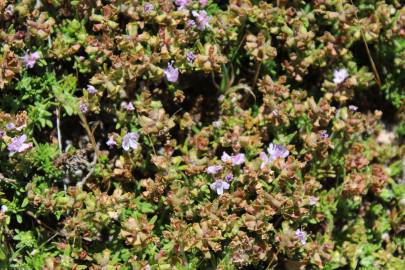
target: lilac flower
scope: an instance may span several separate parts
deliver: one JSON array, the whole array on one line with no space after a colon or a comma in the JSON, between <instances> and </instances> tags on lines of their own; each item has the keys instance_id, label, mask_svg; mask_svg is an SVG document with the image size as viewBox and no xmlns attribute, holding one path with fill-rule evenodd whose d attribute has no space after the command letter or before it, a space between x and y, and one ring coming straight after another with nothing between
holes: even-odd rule
<instances>
[{"instance_id":1,"label":"lilac flower","mask_svg":"<svg viewBox=\"0 0 405 270\"><path fill-rule=\"evenodd\" d=\"M179 74L179 72L177 68L173 68L173 62L169 63L168 62L168 66L165 70L164 68L164 73L168 81L173 83L177 82Z\"/></svg>"},{"instance_id":2,"label":"lilac flower","mask_svg":"<svg viewBox=\"0 0 405 270\"><path fill-rule=\"evenodd\" d=\"M229 155L224 151L221 157L221 160L226 163L232 162L232 157Z\"/></svg>"},{"instance_id":3,"label":"lilac flower","mask_svg":"<svg viewBox=\"0 0 405 270\"><path fill-rule=\"evenodd\" d=\"M110 147L111 147L117 144L118 143L114 140L113 136L110 136L107 142L105 143Z\"/></svg>"},{"instance_id":4,"label":"lilac flower","mask_svg":"<svg viewBox=\"0 0 405 270\"><path fill-rule=\"evenodd\" d=\"M17 131L20 131L26 127L26 124L24 124L15 128Z\"/></svg>"},{"instance_id":5,"label":"lilac flower","mask_svg":"<svg viewBox=\"0 0 405 270\"><path fill-rule=\"evenodd\" d=\"M7 134L6 133L4 130L0 130L0 139Z\"/></svg>"},{"instance_id":6,"label":"lilac flower","mask_svg":"<svg viewBox=\"0 0 405 270\"><path fill-rule=\"evenodd\" d=\"M40 56L39 52L35 52L31 54L26 53L23 57L23 61L26 68L33 68L36 62L40 57Z\"/></svg>"},{"instance_id":7,"label":"lilac flower","mask_svg":"<svg viewBox=\"0 0 405 270\"><path fill-rule=\"evenodd\" d=\"M154 8L153 4L149 3L145 3L144 6L144 12L147 13L151 12L155 9Z\"/></svg>"},{"instance_id":8,"label":"lilac flower","mask_svg":"<svg viewBox=\"0 0 405 270\"><path fill-rule=\"evenodd\" d=\"M267 165L267 163L268 165L271 161L267 154L265 152L261 152L260 155L259 155L263 162L261 163L260 168L262 171Z\"/></svg>"},{"instance_id":9,"label":"lilac flower","mask_svg":"<svg viewBox=\"0 0 405 270\"><path fill-rule=\"evenodd\" d=\"M87 90L89 94L93 95L97 93L97 89L93 86L91 85L87 85Z\"/></svg>"},{"instance_id":10,"label":"lilac flower","mask_svg":"<svg viewBox=\"0 0 405 270\"><path fill-rule=\"evenodd\" d=\"M314 196L310 196L309 199L309 204L312 206L316 205L318 202L319 200L320 199Z\"/></svg>"},{"instance_id":11,"label":"lilac flower","mask_svg":"<svg viewBox=\"0 0 405 270\"><path fill-rule=\"evenodd\" d=\"M133 102L129 102L126 109L129 111L134 111L135 109L135 108L132 103Z\"/></svg>"},{"instance_id":12,"label":"lilac flower","mask_svg":"<svg viewBox=\"0 0 405 270\"><path fill-rule=\"evenodd\" d=\"M25 143L27 137L24 133L23 135L12 138L12 142L8 145L8 149L11 153L20 152L18 153L23 152L28 149L32 147L32 143Z\"/></svg>"},{"instance_id":13,"label":"lilac flower","mask_svg":"<svg viewBox=\"0 0 405 270\"><path fill-rule=\"evenodd\" d=\"M329 133L328 135L327 131L323 130L321 131L320 132L320 137L323 139L327 139L329 137Z\"/></svg>"},{"instance_id":14,"label":"lilac flower","mask_svg":"<svg viewBox=\"0 0 405 270\"><path fill-rule=\"evenodd\" d=\"M192 11L193 16L196 17L197 27L199 30L203 30L208 26L209 26L210 17L208 16L206 11L202 10L200 11Z\"/></svg>"},{"instance_id":15,"label":"lilac flower","mask_svg":"<svg viewBox=\"0 0 405 270\"><path fill-rule=\"evenodd\" d=\"M1 210L0 211L4 213L8 210L8 207L6 205L2 205L1 208Z\"/></svg>"},{"instance_id":16,"label":"lilac flower","mask_svg":"<svg viewBox=\"0 0 405 270\"><path fill-rule=\"evenodd\" d=\"M138 138L139 140L139 134L136 132L130 132L123 137L122 142L122 146L125 151L129 151L130 149L131 148L135 150L136 149L139 147Z\"/></svg>"},{"instance_id":17,"label":"lilac flower","mask_svg":"<svg viewBox=\"0 0 405 270\"><path fill-rule=\"evenodd\" d=\"M295 233L295 235L301 243L303 245L307 244L306 243L306 234L307 236L306 232L299 229L297 229Z\"/></svg>"},{"instance_id":18,"label":"lilac flower","mask_svg":"<svg viewBox=\"0 0 405 270\"><path fill-rule=\"evenodd\" d=\"M261 164L260 168L263 169L264 169L266 165L270 163L279 158L285 158L289 155L289 151L284 147L283 146L271 143L268 148L267 150L268 154L264 153L266 152L261 152L260 154L260 158L261 158L263 162Z\"/></svg>"},{"instance_id":19,"label":"lilac flower","mask_svg":"<svg viewBox=\"0 0 405 270\"><path fill-rule=\"evenodd\" d=\"M333 73L333 81L335 84L339 84L343 82L348 76L349 75L346 69L344 68L340 68L342 69L336 70Z\"/></svg>"},{"instance_id":20,"label":"lilac flower","mask_svg":"<svg viewBox=\"0 0 405 270\"><path fill-rule=\"evenodd\" d=\"M206 170L206 171L208 174L212 174L213 175L218 173L222 170L222 166L220 165L212 165L214 166L209 166Z\"/></svg>"},{"instance_id":21,"label":"lilac flower","mask_svg":"<svg viewBox=\"0 0 405 270\"><path fill-rule=\"evenodd\" d=\"M186 57L188 62L192 63L195 59L195 54L191 51L187 53Z\"/></svg>"},{"instance_id":22,"label":"lilac flower","mask_svg":"<svg viewBox=\"0 0 405 270\"><path fill-rule=\"evenodd\" d=\"M270 144L267 150L269 155L270 155L271 160L274 160L278 158L284 158L288 157L289 153L289 151L283 146L271 143Z\"/></svg>"},{"instance_id":23,"label":"lilac flower","mask_svg":"<svg viewBox=\"0 0 405 270\"><path fill-rule=\"evenodd\" d=\"M357 111L358 109L358 107L354 105L350 105L348 106L349 110L353 111Z\"/></svg>"},{"instance_id":24,"label":"lilac flower","mask_svg":"<svg viewBox=\"0 0 405 270\"><path fill-rule=\"evenodd\" d=\"M225 179L228 183L229 182L233 180L233 174L231 173L227 175L226 174Z\"/></svg>"},{"instance_id":25,"label":"lilac flower","mask_svg":"<svg viewBox=\"0 0 405 270\"><path fill-rule=\"evenodd\" d=\"M224 151L221 157L221 160L226 163L232 163L233 166L237 166L243 164L245 161L245 155L243 153L235 155L230 156L230 155L225 152Z\"/></svg>"},{"instance_id":26,"label":"lilac flower","mask_svg":"<svg viewBox=\"0 0 405 270\"><path fill-rule=\"evenodd\" d=\"M216 128L221 128L222 124L222 121L220 120L216 120L218 121L215 121L211 124Z\"/></svg>"},{"instance_id":27,"label":"lilac flower","mask_svg":"<svg viewBox=\"0 0 405 270\"><path fill-rule=\"evenodd\" d=\"M14 6L11 4L10 4L6 7L5 11L5 15L6 14L10 16L12 16L14 13Z\"/></svg>"},{"instance_id":28,"label":"lilac flower","mask_svg":"<svg viewBox=\"0 0 405 270\"><path fill-rule=\"evenodd\" d=\"M186 9L187 5L189 5L189 0L176 0L175 3L178 7L179 10L183 10Z\"/></svg>"},{"instance_id":29,"label":"lilac flower","mask_svg":"<svg viewBox=\"0 0 405 270\"><path fill-rule=\"evenodd\" d=\"M15 124L11 122L6 124L6 128L9 130L11 130L15 128Z\"/></svg>"},{"instance_id":30,"label":"lilac flower","mask_svg":"<svg viewBox=\"0 0 405 270\"><path fill-rule=\"evenodd\" d=\"M135 109L134 104L133 106L132 102L128 102L128 103L124 101L121 103L121 107L126 110L129 111L134 111Z\"/></svg>"},{"instance_id":31,"label":"lilac flower","mask_svg":"<svg viewBox=\"0 0 405 270\"><path fill-rule=\"evenodd\" d=\"M211 190L216 191L218 195L222 195L224 190L228 190L230 186L229 183L226 182L221 180L216 180L214 183L210 184L210 186Z\"/></svg>"},{"instance_id":32,"label":"lilac flower","mask_svg":"<svg viewBox=\"0 0 405 270\"><path fill-rule=\"evenodd\" d=\"M82 113L86 113L88 111L88 107L87 104L83 103L80 103L79 108L79 109Z\"/></svg>"},{"instance_id":33,"label":"lilac flower","mask_svg":"<svg viewBox=\"0 0 405 270\"><path fill-rule=\"evenodd\" d=\"M127 110L128 110L128 106L130 102L128 104L126 101L122 101L124 102L121 102L121 108Z\"/></svg>"},{"instance_id":34,"label":"lilac flower","mask_svg":"<svg viewBox=\"0 0 405 270\"><path fill-rule=\"evenodd\" d=\"M129 102L126 109L129 111L131 111L135 110L135 109L132 103L130 102Z\"/></svg>"},{"instance_id":35,"label":"lilac flower","mask_svg":"<svg viewBox=\"0 0 405 270\"><path fill-rule=\"evenodd\" d=\"M242 153L232 156L232 162L233 166L237 166L243 164L245 161L245 155Z\"/></svg>"},{"instance_id":36,"label":"lilac flower","mask_svg":"<svg viewBox=\"0 0 405 270\"><path fill-rule=\"evenodd\" d=\"M208 0L200 0L199 2L201 6L202 7L203 7L207 6L208 2Z\"/></svg>"},{"instance_id":37,"label":"lilac flower","mask_svg":"<svg viewBox=\"0 0 405 270\"><path fill-rule=\"evenodd\" d=\"M186 27L191 28L195 26L196 25L195 21L190 19L190 20L187 21L186 26Z\"/></svg>"}]
</instances>

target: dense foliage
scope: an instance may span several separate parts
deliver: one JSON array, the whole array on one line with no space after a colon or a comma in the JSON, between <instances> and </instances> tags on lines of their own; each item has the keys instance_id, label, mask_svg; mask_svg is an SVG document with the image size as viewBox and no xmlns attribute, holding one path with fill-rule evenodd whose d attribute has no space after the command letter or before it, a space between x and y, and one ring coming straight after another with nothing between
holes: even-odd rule
<instances>
[{"instance_id":1,"label":"dense foliage","mask_svg":"<svg viewBox=\"0 0 405 270\"><path fill-rule=\"evenodd\" d=\"M405 133L405 9L399 1L341 0L289 1L135 0L0 0L0 261L0 269L224 269L405 269L405 171L403 137Z\"/></svg>"}]
</instances>

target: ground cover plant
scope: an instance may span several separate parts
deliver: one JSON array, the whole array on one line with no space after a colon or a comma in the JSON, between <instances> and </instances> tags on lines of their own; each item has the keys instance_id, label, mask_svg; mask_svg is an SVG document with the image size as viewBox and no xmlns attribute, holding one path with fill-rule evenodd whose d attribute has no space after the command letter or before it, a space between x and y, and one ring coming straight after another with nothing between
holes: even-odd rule
<instances>
[{"instance_id":1,"label":"ground cover plant","mask_svg":"<svg viewBox=\"0 0 405 270\"><path fill-rule=\"evenodd\" d=\"M141 269L145 270L188 269L404 269L405 229L404 89L405 81L405 8L399 1L339 0L292 1L134 0L0 0L0 269Z\"/></svg>"}]
</instances>

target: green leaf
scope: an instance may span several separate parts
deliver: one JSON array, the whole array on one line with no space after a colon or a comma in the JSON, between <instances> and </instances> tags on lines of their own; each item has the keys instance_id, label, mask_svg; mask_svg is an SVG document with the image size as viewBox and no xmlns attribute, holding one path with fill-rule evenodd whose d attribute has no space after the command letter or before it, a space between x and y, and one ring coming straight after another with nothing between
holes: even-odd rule
<instances>
[{"instance_id":1,"label":"green leaf","mask_svg":"<svg viewBox=\"0 0 405 270\"><path fill-rule=\"evenodd\" d=\"M25 208L28 204L29 202L28 198L24 198L23 202L22 203L21 208Z\"/></svg>"}]
</instances>

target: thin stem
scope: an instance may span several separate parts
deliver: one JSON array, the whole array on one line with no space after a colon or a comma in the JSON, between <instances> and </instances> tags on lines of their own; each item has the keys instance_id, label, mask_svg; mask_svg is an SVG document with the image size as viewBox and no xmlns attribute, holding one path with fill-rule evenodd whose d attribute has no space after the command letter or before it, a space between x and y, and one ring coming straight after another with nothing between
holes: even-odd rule
<instances>
[{"instance_id":1,"label":"thin stem","mask_svg":"<svg viewBox=\"0 0 405 270\"><path fill-rule=\"evenodd\" d=\"M275 258L277 258L279 251L278 249L276 253L273 253L272 259L270 261L267 267L266 266L266 270L270 269L271 265L272 266L274 259Z\"/></svg>"},{"instance_id":2,"label":"thin stem","mask_svg":"<svg viewBox=\"0 0 405 270\"><path fill-rule=\"evenodd\" d=\"M156 151L154 147L154 145L152 139L148 133L146 134L149 140L149 142L151 145L152 149L154 153L154 155L157 155ZM138 112L136 112L138 117L138 121L140 118L140 116Z\"/></svg>"},{"instance_id":3,"label":"thin stem","mask_svg":"<svg viewBox=\"0 0 405 270\"><path fill-rule=\"evenodd\" d=\"M259 76L262 63L258 61L256 63L256 69L254 79L252 83L252 92L255 89L257 82Z\"/></svg>"},{"instance_id":4,"label":"thin stem","mask_svg":"<svg viewBox=\"0 0 405 270\"><path fill-rule=\"evenodd\" d=\"M212 70L211 74L212 82L214 86L217 90L220 90L220 88L218 84L216 83L215 78L214 72Z\"/></svg>"},{"instance_id":5,"label":"thin stem","mask_svg":"<svg viewBox=\"0 0 405 270\"><path fill-rule=\"evenodd\" d=\"M57 135L59 150L59 151L61 155L63 151L62 146L62 137L60 127L60 109L59 104L56 109L56 123L57 131Z\"/></svg>"},{"instance_id":6,"label":"thin stem","mask_svg":"<svg viewBox=\"0 0 405 270\"><path fill-rule=\"evenodd\" d=\"M93 133L91 130L85 115L79 112L79 116L81 120L82 124L82 125L86 131L86 132L93 147L94 152L94 156L93 160L91 164L91 168L88 173L82 180L82 181L77 182L76 186L80 188L82 188L86 182L94 172L96 163L97 163L98 157L98 147Z\"/></svg>"},{"instance_id":7,"label":"thin stem","mask_svg":"<svg viewBox=\"0 0 405 270\"><path fill-rule=\"evenodd\" d=\"M240 49L242 45L244 40L246 39L247 33L245 33L242 37L242 38L239 43L235 51L232 55L231 58L231 62L233 61L237 54L237 53Z\"/></svg>"},{"instance_id":8,"label":"thin stem","mask_svg":"<svg viewBox=\"0 0 405 270\"><path fill-rule=\"evenodd\" d=\"M152 139L148 133L147 136L151 145L152 149L154 153L154 155L157 155L156 151L154 147L154 145Z\"/></svg>"},{"instance_id":9,"label":"thin stem","mask_svg":"<svg viewBox=\"0 0 405 270\"><path fill-rule=\"evenodd\" d=\"M374 76L377 84L381 89L381 80L378 72L374 61L371 55L368 45L366 41L364 32L362 27L360 25L360 31L363 43L364 43L369 60L373 70ZM354 15L357 21L359 21L359 19L357 15L357 7ZM351 0L351 4L354 6L355 6L352 0Z\"/></svg>"},{"instance_id":10,"label":"thin stem","mask_svg":"<svg viewBox=\"0 0 405 270\"><path fill-rule=\"evenodd\" d=\"M13 184L17 184L17 181L16 180L5 177L1 172L0 174L0 181L2 181L6 183Z\"/></svg>"},{"instance_id":11,"label":"thin stem","mask_svg":"<svg viewBox=\"0 0 405 270\"><path fill-rule=\"evenodd\" d=\"M46 229L51 231L55 234L59 235L59 232L58 232L44 223L35 216L35 214L30 211L26 211L26 214L33 218L39 225L44 227Z\"/></svg>"},{"instance_id":12,"label":"thin stem","mask_svg":"<svg viewBox=\"0 0 405 270\"><path fill-rule=\"evenodd\" d=\"M82 125L86 131L86 132L89 137L89 139L97 156L98 152L96 141L94 136L91 130L87 120L84 114L80 113L79 112L79 116L82 122Z\"/></svg>"}]
</instances>

